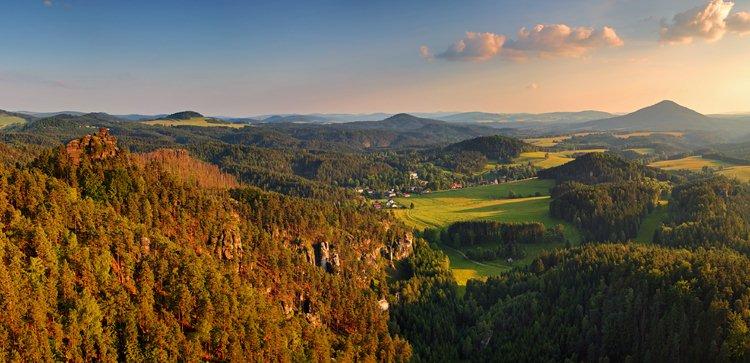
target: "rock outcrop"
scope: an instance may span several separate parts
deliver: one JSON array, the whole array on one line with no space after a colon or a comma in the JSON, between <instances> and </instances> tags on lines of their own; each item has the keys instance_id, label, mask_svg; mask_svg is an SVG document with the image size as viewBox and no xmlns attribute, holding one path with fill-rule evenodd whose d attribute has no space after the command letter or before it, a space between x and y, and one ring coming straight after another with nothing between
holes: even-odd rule
<instances>
[{"instance_id":1,"label":"rock outcrop","mask_svg":"<svg viewBox=\"0 0 750 363\"><path fill-rule=\"evenodd\" d=\"M105 128L100 128L98 133L86 135L82 138L70 141L66 146L66 152L71 161L75 165L79 165L83 157L87 157L93 160L102 160L116 156L120 150L117 146L117 139L113 136L109 134L109 129Z\"/></svg>"},{"instance_id":2,"label":"rock outcrop","mask_svg":"<svg viewBox=\"0 0 750 363\"><path fill-rule=\"evenodd\" d=\"M335 273L339 271L341 266L341 262L339 254L335 251L334 247L329 245L327 242L323 241L316 245L315 253L316 257L316 261L318 261L318 266L331 273Z\"/></svg>"},{"instance_id":3,"label":"rock outcrop","mask_svg":"<svg viewBox=\"0 0 750 363\"><path fill-rule=\"evenodd\" d=\"M226 222L221 230L211 235L209 239L209 246L211 246L215 255L220 259L231 260L235 259L240 260L242 259L244 252L241 235L238 225L239 223L239 215L233 212L231 220Z\"/></svg>"}]
</instances>

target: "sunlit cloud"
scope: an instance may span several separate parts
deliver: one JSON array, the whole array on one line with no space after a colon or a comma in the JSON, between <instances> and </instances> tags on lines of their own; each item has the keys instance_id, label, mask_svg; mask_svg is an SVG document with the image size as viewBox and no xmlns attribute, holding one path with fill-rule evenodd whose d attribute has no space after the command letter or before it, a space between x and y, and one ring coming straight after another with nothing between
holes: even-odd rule
<instances>
[{"instance_id":1,"label":"sunlit cloud","mask_svg":"<svg viewBox=\"0 0 750 363\"><path fill-rule=\"evenodd\" d=\"M436 55L436 58L454 61L485 61L497 55L501 50L506 40L505 36L487 32L483 33L471 32L467 32L464 38L456 42L443 52Z\"/></svg>"},{"instance_id":2,"label":"sunlit cloud","mask_svg":"<svg viewBox=\"0 0 750 363\"><path fill-rule=\"evenodd\" d=\"M734 3L730 1L718 0L712 0L705 5L693 8L675 15L671 22L662 21L660 32L660 42L671 44L685 44L700 39L710 42L714 42L723 38L727 32L742 34L750 33L750 13L744 12L738 12L730 15Z\"/></svg>"},{"instance_id":3,"label":"sunlit cloud","mask_svg":"<svg viewBox=\"0 0 750 363\"><path fill-rule=\"evenodd\" d=\"M537 90L539 87L540 86L536 83L531 83L526 86L527 91L528 90Z\"/></svg>"},{"instance_id":4,"label":"sunlit cloud","mask_svg":"<svg viewBox=\"0 0 750 363\"><path fill-rule=\"evenodd\" d=\"M508 41L505 47L506 55L512 58L548 57L580 57L590 50L598 48L623 46L624 42L619 38L614 29L606 26L600 29L585 27L572 28L564 24L541 25L539 24L530 29L522 28L518 31L517 39Z\"/></svg>"},{"instance_id":5,"label":"sunlit cloud","mask_svg":"<svg viewBox=\"0 0 750 363\"><path fill-rule=\"evenodd\" d=\"M49 7L53 6L53 1L51 0L43 0L43 2L44 6Z\"/></svg>"},{"instance_id":6,"label":"sunlit cloud","mask_svg":"<svg viewBox=\"0 0 750 363\"><path fill-rule=\"evenodd\" d=\"M420 47L420 53L423 58L430 60L434 58L455 61L485 61L499 56L507 59L520 60L531 58L580 57L594 49L608 47L617 47L623 45L623 41L619 37L614 29L606 26L600 29L588 27L579 27L573 28L564 24L557 24L545 25L539 24L529 29L525 28L519 29L515 39L510 39L504 35L486 32L485 33L467 32L464 38L457 41L444 51L433 56L428 47L424 46Z\"/></svg>"},{"instance_id":7,"label":"sunlit cloud","mask_svg":"<svg viewBox=\"0 0 750 363\"><path fill-rule=\"evenodd\" d=\"M739 12L729 16L726 20L727 27L729 31L737 33L741 35L746 35L750 34L750 12Z\"/></svg>"},{"instance_id":8,"label":"sunlit cloud","mask_svg":"<svg viewBox=\"0 0 750 363\"><path fill-rule=\"evenodd\" d=\"M420 54L421 57L429 61L431 61L435 58L428 47L423 45L424 46L421 46L419 50Z\"/></svg>"}]
</instances>

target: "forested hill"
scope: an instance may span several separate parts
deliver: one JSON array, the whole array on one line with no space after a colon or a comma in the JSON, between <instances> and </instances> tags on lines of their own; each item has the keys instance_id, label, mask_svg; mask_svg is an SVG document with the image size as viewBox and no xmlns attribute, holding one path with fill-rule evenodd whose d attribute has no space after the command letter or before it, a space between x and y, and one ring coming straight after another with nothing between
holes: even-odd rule
<instances>
[{"instance_id":1,"label":"forested hill","mask_svg":"<svg viewBox=\"0 0 750 363\"><path fill-rule=\"evenodd\" d=\"M536 150L537 148L520 140L510 137L499 135L479 137L462 141L457 143L452 144L446 147L446 151L457 152L465 151L470 152L477 152L488 159L500 162L508 162L513 158L518 157L522 152Z\"/></svg>"},{"instance_id":2,"label":"forested hill","mask_svg":"<svg viewBox=\"0 0 750 363\"><path fill-rule=\"evenodd\" d=\"M743 361L750 350L747 313L750 308L750 282L744 277L750 274L750 260L729 250L704 250L692 251L616 244L581 247L567 251L559 251L543 256L532 264L531 270L490 279L486 282L474 281L467 288L467 299L477 306L475 324L465 332L463 357L477 361L494 361L498 356L504 361L684 361L688 362Z\"/></svg>"},{"instance_id":3,"label":"forested hill","mask_svg":"<svg viewBox=\"0 0 750 363\"><path fill-rule=\"evenodd\" d=\"M559 182L566 181L575 181L588 184L593 184L605 182L617 182L642 179L645 176L652 177L656 177L658 173L653 169L623 159L613 154L596 152L583 155L570 162L560 166L540 171L538 174L539 178L546 179L554 179Z\"/></svg>"},{"instance_id":4,"label":"forested hill","mask_svg":"<svg viewBox=\"0 0 750 363\"><path fill-rule=\"evenodd\" d=\"M181 361L308 361L334 359L342 361L404 361L411 355L408 342L388 332L390 294L384 268L411 253L411 235L388 215L356 202L326 203L243 187L207 164L191 160L184 152L166 151L148 155L128 154L105 129L60 147L46 150L27 166L0 163L0 175L0 313L0 361Z\"/></svg>"}]
</instances>

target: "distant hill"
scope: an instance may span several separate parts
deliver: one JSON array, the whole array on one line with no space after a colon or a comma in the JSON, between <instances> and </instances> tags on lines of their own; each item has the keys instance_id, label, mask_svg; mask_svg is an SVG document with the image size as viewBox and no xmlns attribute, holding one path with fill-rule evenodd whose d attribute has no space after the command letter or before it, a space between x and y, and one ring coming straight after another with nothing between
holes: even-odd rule
<instances>
[{"instance_id":1,"label":"distant hill","mask_svg":"<svg viewBox=\"0 0 750 363\"><path fill-rule=\"evenodd\" d=\"M522 152L536 150L537 148L518 139L499 135L493 135L474 138L449 145L446 150L451 152L470 151L479 152L487 158L491 160L496 160L507 161L519 156Z\"/></svg>"},{"instance_id":2,"label":"distant hill","mask_svg":"<svg viewBox=\"0 0 750 363\"><path fill-rule=\"evenodd\" d=\"M450 122L460 122L465 123L469 122L484 123L578 123L612 117L615 115L605 112L588 110L577 112L557 112L536 114L528 113L501 113L467 112L439 117L437 119Z\"/></svg>"},{"instance_id":3,"label":"distant hill","mask_svg":"<svg viewBox=\"0 0 750 363\"><path fill-rule=\"evenodd\" d=\"M577 128L593 130L625 130L632 131L639 130L662 131L687 130L718 130L730 125L711 117L706 116L672 101L665 100L656 104L625 115L587 122L577 125Z\"/></svg>"},{"instance_id":4,"label":"distant hill","mask_svg":"<svg viewBox=\"0 0 750 363\"><path fill-rule=\"evenodd\" d=\"M197 112L193 111L183 111L175 113L160 118L158 119L167 120L186 120L194 118L200 118L204 117L203 115Z\"/></svg>"},{"instance_id":5,"label":"distant hill","mask_svg":"<svg viewBox=\"0 0 750 363\"><path fill-rule=\"evenodd\" d=\"M86 114L86 112L74 111L67 111L45 112L22 111L17 111L17 113L32 116L38 118L52 117L54 116L63 115L80 116Z\"/></svg>"}]
</instances>

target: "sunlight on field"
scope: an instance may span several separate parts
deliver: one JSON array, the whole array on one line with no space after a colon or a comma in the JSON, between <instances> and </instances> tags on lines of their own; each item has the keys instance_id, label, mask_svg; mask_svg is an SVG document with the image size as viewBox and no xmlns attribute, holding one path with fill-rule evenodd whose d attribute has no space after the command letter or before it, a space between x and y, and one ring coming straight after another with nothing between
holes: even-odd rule
<instances>
[{"instance_id":1,"label":"sunlight on field","mask_svg":"<svg viewBox=\"0 0 750 363\"><path fill-rule=\"evenodd\" d=\"M170 119L164 120L155 120L143 122L148 125L169 126L189 126L212 127L220 127L241 128L245 126L244 124L214 122L213 122L203 117L197 117L184 120L174 120Z\"/></svg>"},{"instance_id":2,"label":"sunlight on field","mask_svg":"<svg viewBox=\"0 0 750 363\"><path fill-rule=\"evenodd\" d=\"M0 116L0 129L13 125L27 123L25 122L27 121L22 118L14 116Z\"/></svg>"},{"instance_id":3,"label":"sunlight on field","mask_svg":"<svg viewBox=\"0 0 750 363\"><path fill-rule=\"evenodd\" d=\"M574 243L581 241L578 232L573 226L563 221L553 218L549 214L549 189L554 185L554 181L533 179L523 181L494 185L474 187L457 190L437 192L408 198L398 198L397 202L404 205L414 204L414 209L394 210L395 215L414 228L421 229L428 227L443 227L454 222L468 220L495 220L509 222L528 222L537 221L549 226L564 224L566 237ZM468 279L496 275L515 266L526 265L544 249L562 248L560 244L523 245L527 254L525 258L510 262L502 259L494 261L476 263L467 259L458 251L445 246L440 247L450 258L452 271L460 285L464 285ZM523 198L507 199L508 195L511 191ZM542 196L534 196L537 192Z\"/></svg>"},{"instance_id":4,"label":"sunlight on field","mask_svg":"<svg viewBox=\"0 0 750 363\"><path fill-rule=\"evenodd\" d=\"M614 136L618 138L625 139L632 137L639 137L655 135L668 135L677 137L681 137L685 134L682 132L670 132L658 131L656 132L647 131L643 132L633 132L621 134L615 134Z\"/></svg>"},{"instance_id":5,"label":"sunlight on field","mask_svg":"<svg viewBox=\"0 0 750 363\"><path fill-rule=\"evenodd\" d=\"M735 178L741 181L747 182L750 181L750 166L734 166L725 168L717 172L720 174L730 178Z\"/></svg>"},{"instance_id":6,"label":"sunlight on field","mask_svg":"<svg viewBox=\"0 0 750 363\"><path fill-rule=\"evenodd\" d=\"M528 143L540 147L552 147L566 140L568 140L575 136L585 136L590 135L595 133L593 132L581 132L572 134L555 136L535 138L529 138L522 140Z\"/></svg>"},{"instance_id":7,"label":"sunlight on field","mask_svg":"<svg viewBox=\"0 0 750 363\"><path fill-rule=\"evenodd\" d=\"M538 151L521 153L519 157L514 160L515 163L521 164L530 163L535 166L542 168L549 168L561 165L574 160L575 156L593 152L604 152L608 149L583 149L581 150L568 150L552 152Z\"/></svg>"},{"instance_id":8,"label":"sunlight on field","mask_svg":"<svg viewBox=\"0 0 750 363\"><path fill-rule=\"evenodd\" d=\"M665 160L652 163L649 166L667 170L684 170L699 171L706 167L717 169L721 167L733 166L730 164L715 160L702 158L701 156L691 156L673 160Z\"/></svg>"},{"instance_id":9,"label":"sunlight on field","mask_svg":"<svg viewBox=\"0 0 750 363\"><path fill-rule=\"evenodd\" d=\"M649 155L654 153L656 151L652 148L633 148L629 149L624 149L627 151L632 151L637 153L641 155Z\"/></svg>"},{"instance_id":10,"label":"sunlight on field","mask_svg":"<svg viewBox=\"0 0 750 363\"><path fill-rule=\"evenodd\" d=\"M566 135L564 136L560 136L540 138L534 138L524 139L524 141L535 146L542 147L551 147L571 138L571 135Z\"/></svg>"}]
</instances>

